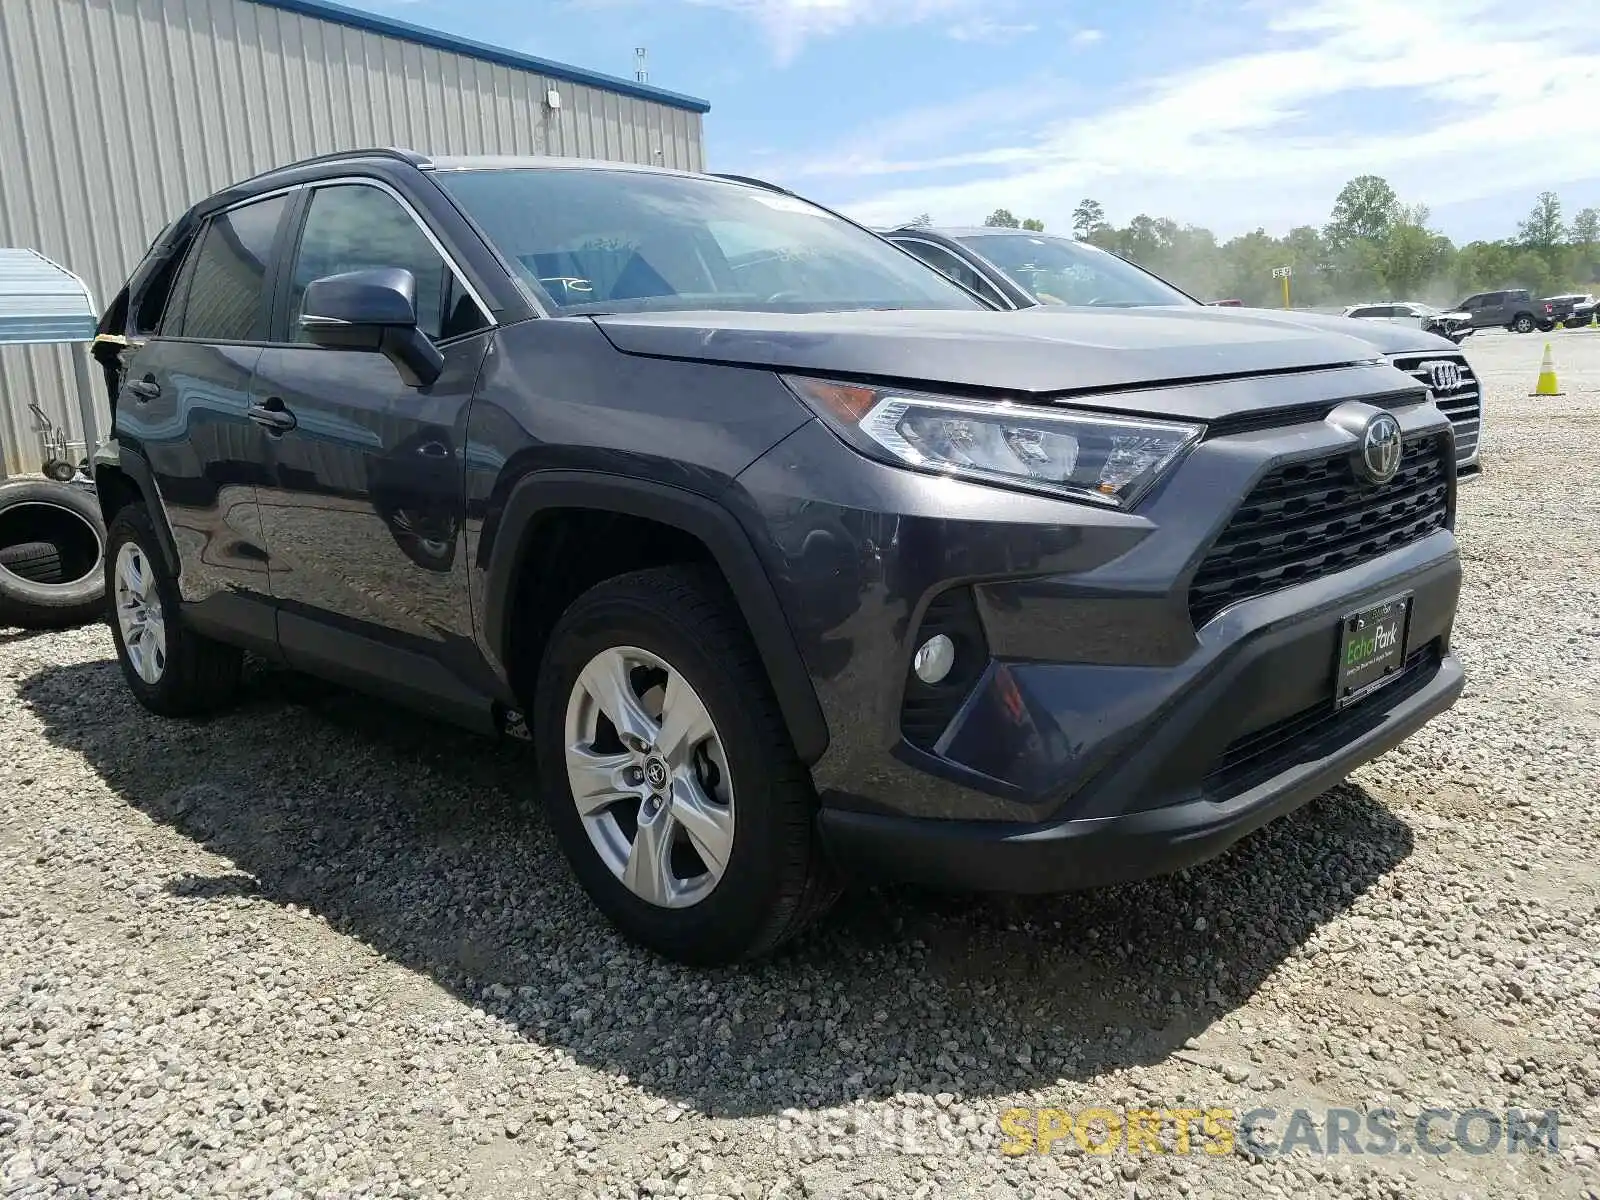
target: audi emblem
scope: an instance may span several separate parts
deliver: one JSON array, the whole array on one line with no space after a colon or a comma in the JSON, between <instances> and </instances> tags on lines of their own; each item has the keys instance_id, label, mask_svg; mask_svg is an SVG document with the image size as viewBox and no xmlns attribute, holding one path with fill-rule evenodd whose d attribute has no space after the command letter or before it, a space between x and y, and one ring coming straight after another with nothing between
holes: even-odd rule
<instances>
[{"instance_id":1,"label":"audi emblem","mask_svg":"<svg viewBox=\"0 0 1600 1200\"><path fill-rule=\"evenodd\" d=\"M1462 369L1458 363L1446 360L1423 363L1420 370L1426 374L1430 387L1436 392L1446 392L1453 391L1460 387L1463 381Z\"/></svg>"}]
</instances>

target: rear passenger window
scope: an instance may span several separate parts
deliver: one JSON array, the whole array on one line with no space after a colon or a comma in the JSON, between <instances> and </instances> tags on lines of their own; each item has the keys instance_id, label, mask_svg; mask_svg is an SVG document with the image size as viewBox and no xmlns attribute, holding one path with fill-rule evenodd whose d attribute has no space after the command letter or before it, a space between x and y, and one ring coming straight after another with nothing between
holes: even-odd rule
<instances>
[{"instance_id":1,"label":"rear passenger window","mask_svg":"<svg viewBox=\"0 0 1600 1200\"><path fill-rule=\"evenodd\" d=\"M270 311L270 298L266 293L266 281L278 228L288 197L279 196L232 209L211 218L194 254L179 337L215 342L250 342L266 340Z\"/></svg>"},{"instance_id":2,"label":"rear passenger window","mask_svg":"<svg viewBox=\"0 0 1600 1200\"><path fill-rule=\"evenodd\" d=\"M310 339L299 323L305 290L312 281L325 276L369 269L400 268L409 270L415 278L418 328L436 342L484 328L488 322L473 300L460 287L444 259L410 213L385 191L365 185L336 185L314 191L293 270L290 309L290 339L303 342Z\"/></svg>"}]
</instances>

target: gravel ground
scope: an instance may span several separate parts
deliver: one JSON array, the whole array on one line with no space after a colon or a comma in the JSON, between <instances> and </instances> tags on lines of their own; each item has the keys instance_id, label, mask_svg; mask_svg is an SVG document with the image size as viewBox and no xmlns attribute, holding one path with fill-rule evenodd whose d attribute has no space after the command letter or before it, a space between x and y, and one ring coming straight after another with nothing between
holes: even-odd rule
<instances>
[{"instance_id":1,"label":"gravel ground","mask_svg":"<svg viewBox=\"0 0 1600 1200\"><path fill-rule=\"evenodd\" d=\"M305 681L264 673L240 709L208 724L163 723L134 707L100 628L46 636L0 630L0 1193L9 1196L717 1196L721 1197L1594 1196L1600 1193L1600 899L1600 333L1555 336L1564 399L1527 399L1544 339L1482 334L1467 352L1489 384L1486 476L1463 489L1459 527L1468 578L1456 639L1471 678L1458 708L1344 785L1207 866L1170 880L1062 898L971 901L895 890L850 895L816 936L778 961L739 971L694 973L654 961L611 936L576 889L541 823L521 814L529 757ZM1390 1106L1405 1120L1427 1107L1558 1110L1560 1152L1379 1156L1087 1155L1069 1137L1047 1156L1004 1157L999 1119L1008 1108Z\"/></svg>"}]
</instances>

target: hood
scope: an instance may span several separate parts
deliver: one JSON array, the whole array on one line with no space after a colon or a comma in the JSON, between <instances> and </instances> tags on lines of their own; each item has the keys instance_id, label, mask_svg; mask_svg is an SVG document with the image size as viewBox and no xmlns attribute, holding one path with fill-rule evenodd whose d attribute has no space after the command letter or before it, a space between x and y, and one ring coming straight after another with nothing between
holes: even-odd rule
<instances>
[{"instance_id":1,"label":"hood","mask_svg":"<svg viewBox=\"0 0 1600 1200\"><path fill-rule=\"evenodd\" d=\"M1363 340L1383 355L1420 352L1429 353L1457 349L1449 340L1416 327L1350 318L1340 315L1244 308L1220 308L1211 311L1226 315L1225 319L1340 333ZM1465 314L1447 314L1464 318Z\"/></svg>"},{"instance_id":2,"label":"hood","mask_svg":"<svg viewBox=\"0 0 1600 1200\"><path fill-rule=\"evenodd\" d=\"M1370 339L1351 336L1347 321L1330 332L1285 322L1232 320L1230 310L1203 308L1094 309L1054 307L1011 312L912 310L809 313L697 312L616 315L591 318L618 350L630 354L837 375L1022 394L1053 394L1112 391L1185 381L1322 369L1376 358Z\"/></svg>"}]
</instances>

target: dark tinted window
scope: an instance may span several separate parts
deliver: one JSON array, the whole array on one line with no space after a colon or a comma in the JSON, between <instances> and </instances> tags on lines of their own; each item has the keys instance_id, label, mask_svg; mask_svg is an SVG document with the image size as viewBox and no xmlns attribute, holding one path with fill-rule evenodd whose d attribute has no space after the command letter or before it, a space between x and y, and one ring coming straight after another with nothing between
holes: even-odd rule
<instances>
[{"instance_id":1,"label":"dark tinted window","mask_svg":"<svg viewBox=\"0 0 1600 1200\"><path fill-rule=\"evenodd\" d=\"M144 272L150 270L142 291L134 298L137 302L132 312L123 316L124 327L118 331L140 337L152 335L162 328L163 320L170 308L175 310L178 306L169 304L192 241L161 251L167 257L158 263L157 254L168 238L165 229L152 246L130 280L130 284Z\"/></svg>"},{"instance_id":2,"label":"dark tinted window","mask_svg":"<svg viewBox=\"0 0 1600 1200\"><path fill-rule=\"evenodd\" d=\"M398 268L409 270L415 278L418 324L423 333L437 341L486 327L485 315L461 288L443 258L406 208L381 189L360 185L343 185L318 189L313 193L293 271L290 306L291 339L309 341L299 322L305 289L312 281L325 276L367 269Z\"/></svg>"},{"instance_id":3,"label":"dark tinted window","mask_svg":"<svg viewBox=\"0 0 1600 1200\"><path fill-rule=\"evenodd\" d=\"M1386 318L1394 315L1395 310L1389 307L1377 306L1370 306L1353 310L1348 316L1355 318Z\"/></svg>"},{"instance_id":4,"label":"dark tinted window","mask_svg":"<svg viewBox=\"0 0 1600 1200\"><path fill-rule=\"evenodd\" d=\"M1192 300L1160 280L1116 256L1088 244L1053 235L975 234L961 236L959 241L998 268L1043 304L1119 307L1193 305Z\"/></svg>"},{"instance_id":5,"label":"dark tinted window","mask_svg":"<svg viewBox=\"0 0 1600 1200\"><path fill-rule=\"evenodd\" d=\"M562 313L589 313L675 310L812 311L878 308L980 308L977 300L868 232L796 197L729 181L674 174L616 170L555 168L439 172L435 177L475 220L508 261Z\"/></svg>"},{"instance_id":6,"label":"dark tinted window","mask_svg":"<svg viewBox=\"0 0 1600 1200\"><path fill-rule=\"evenodd\" d=\"M265 285L277 229L288 199L283 195L220 213L210 220L195 252L180 336L215 342L261 341L266 338L270 304Z\"/></svg>"},{"instance_id":7,"label":"dark tinted window","mask_svg":"<svg viewBox=\"0 0 1600 1200\"><path fill-rule=\"evenodd\" d=\"M895 239L896 243L936 269L993 302L1006 307L996 291L973 269L954 254L942 247L919 239Z\"/></svg>"}]
</instances>

